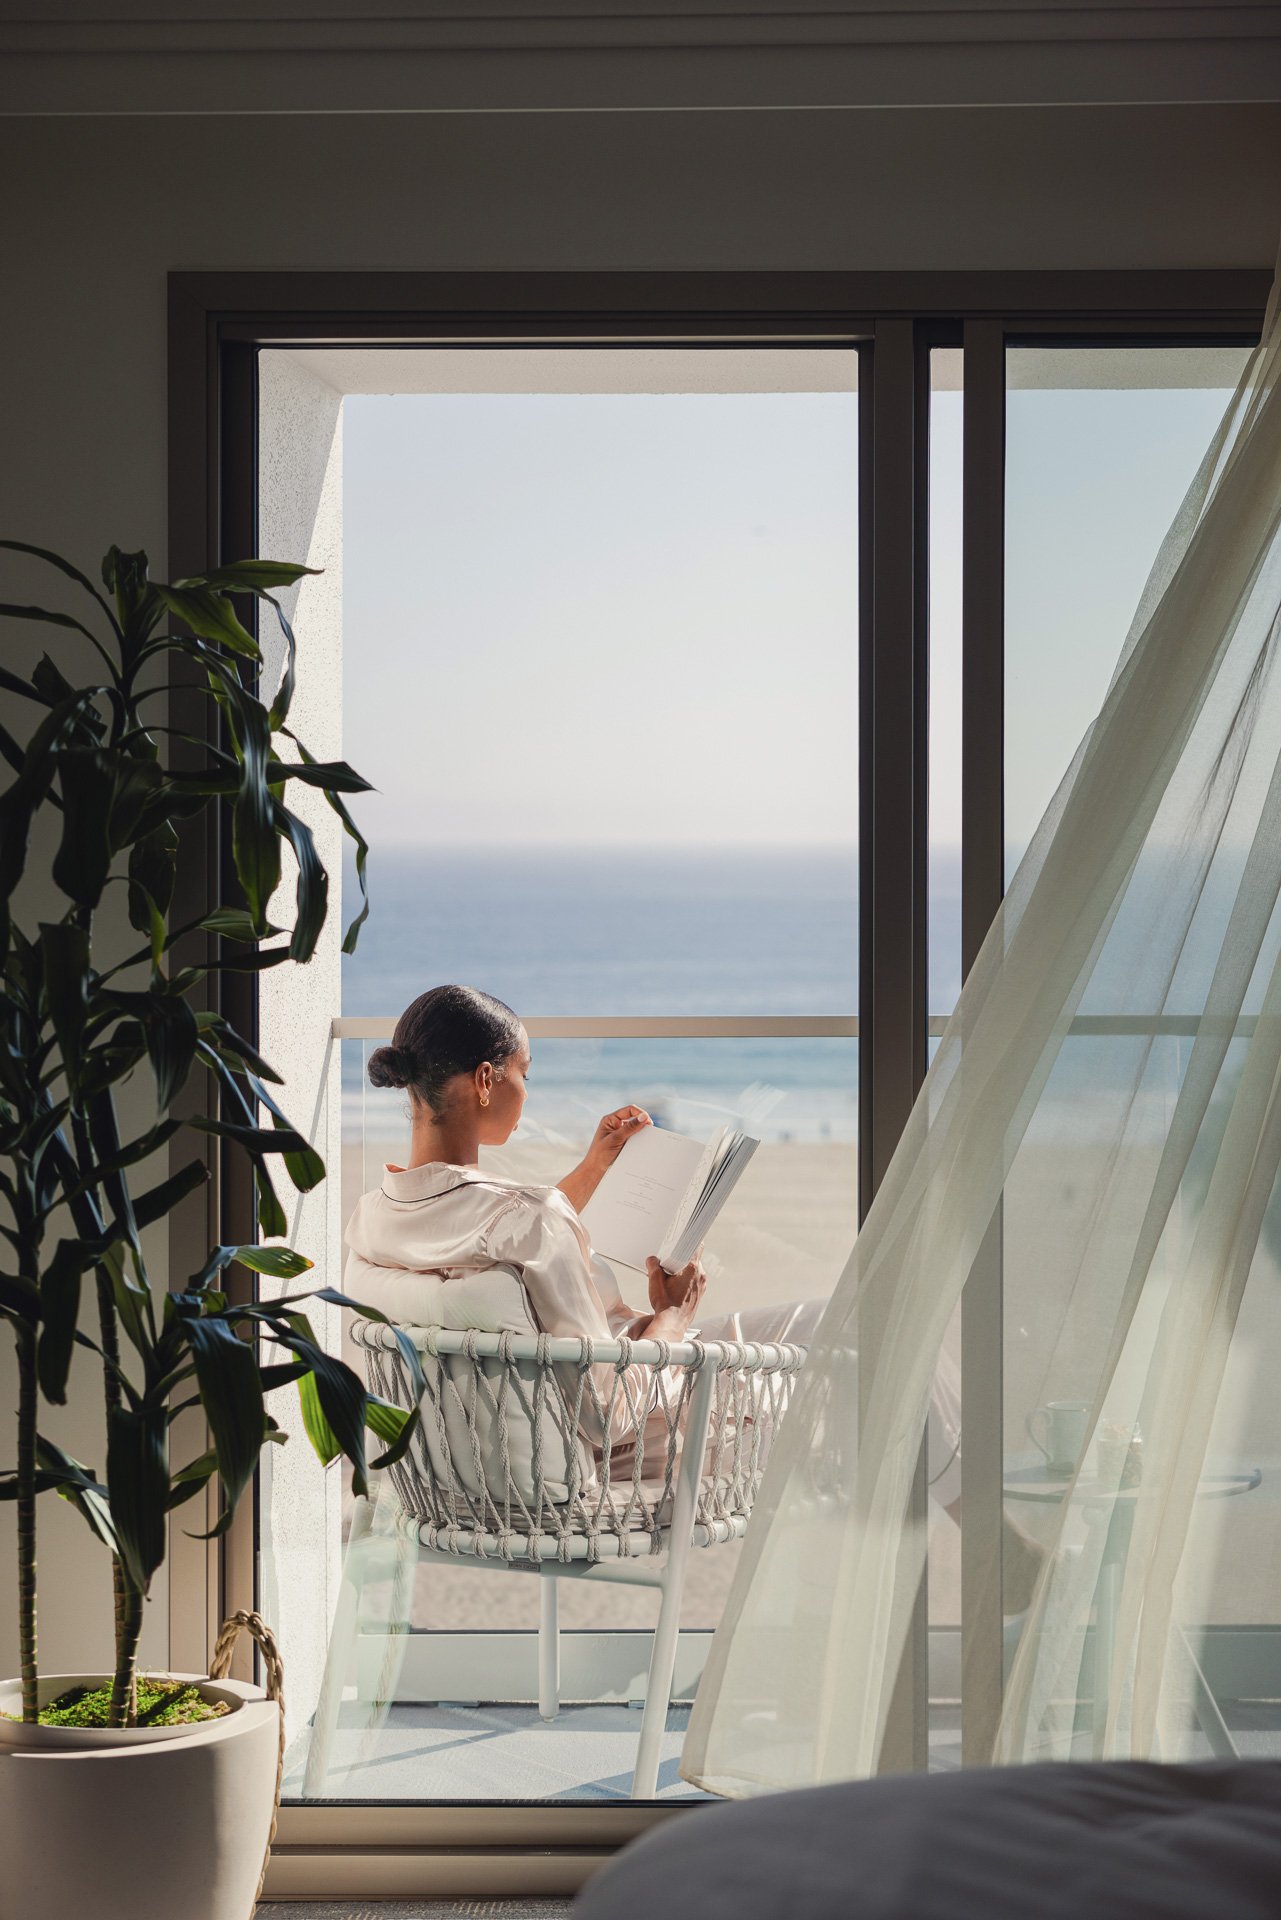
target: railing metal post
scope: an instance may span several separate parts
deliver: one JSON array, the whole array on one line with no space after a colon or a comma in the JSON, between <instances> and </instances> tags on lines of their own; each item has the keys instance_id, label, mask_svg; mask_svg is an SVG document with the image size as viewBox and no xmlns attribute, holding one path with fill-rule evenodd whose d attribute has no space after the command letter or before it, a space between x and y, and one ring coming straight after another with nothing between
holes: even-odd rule
<instances>
[{"instance_id":1,"label":"railing metal post","mask_svg":"<svg viewBox=\"0 0 1281 1920\"><path fill-rule=\"evenodd\" d=\"M962 778L962 963L968 974L1002 900L1004 868L1004 557L1005 363L1003 330L999 321L967 321L964 334ZM967 1764L990 1763L1000 1715L1003 1686L1002 1538L1003 1358L1002 1210L1000 1202L964 1287L961 1312L963 1470L961 1500L962 1760Z\"/></svg>"}]
</instances>

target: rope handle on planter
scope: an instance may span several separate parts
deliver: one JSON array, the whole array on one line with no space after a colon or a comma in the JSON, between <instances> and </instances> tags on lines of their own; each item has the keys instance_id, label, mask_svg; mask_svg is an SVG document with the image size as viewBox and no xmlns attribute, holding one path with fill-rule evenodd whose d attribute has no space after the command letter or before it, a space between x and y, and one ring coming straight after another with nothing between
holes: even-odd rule
<instances>
[{"instance_id":1,"label":"rope handle on planter","mask_svg":"<svg viewBox=\"0 0 1281 1920\"><path fill-rule=\"evenodd\" d=\"M239 1609L225 1620L217 1637L209 1669L210 1679L224 1679L229 1673L234 1648L241 1632L246 1631L257 1645L262 1657L267 1698L277 1703L279 1713L279 1734L274 1799L266 1849L254 1902L255 1909L262 1895L273 1843L277 1829L285 1755L285 1710L283 1684L283 1661L273 1632L257 1612Z\"/></svg>"}]
</instances>

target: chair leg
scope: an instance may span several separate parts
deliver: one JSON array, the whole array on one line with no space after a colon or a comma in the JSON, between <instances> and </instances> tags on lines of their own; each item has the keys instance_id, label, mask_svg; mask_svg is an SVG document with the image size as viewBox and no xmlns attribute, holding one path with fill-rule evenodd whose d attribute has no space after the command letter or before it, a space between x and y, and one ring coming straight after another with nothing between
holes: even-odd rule
<instances>
[{"instance_id":1,"label":"chair leg","mask_svg":"<svg viewBox=\"0 0 1281 1920\"><path fill-rule=\"evenodd\" d=\"M540 1574L540 1618L538 1644L539 1672L539 1714L544 1721L554 1720L558 1715L560 1700L560 1657L557 1584L554 1576L545 1571Z\"/></svg>"},{"instance_id":2,"label":"chair leg","mask_svg":"<svg viewBox=\"0 0 1281 1920\"><path fill-rule=\"evenodd\" d=\"M662 1738L666 1727L678 1644L681 1606L685 1577L693 1539L693 1529L716 1381L714 1369L705 1366L694 1387L687 1414L668 1541L667 1562L662 1578L662 1601L651 1656L631 1799L652 1799L656 1792Z\"/></svg>"},{"instance_id":3,"label":"chair leg","mask_svg":"<svg viewBox=\"0 0 1281 1920\"><path fill-rule=\"evenodd\" d=\"M677 1565L669 1564L663 1583L659 1617L652 1648L637 1756L631 1791L632 1800L652 1799L656 1792L662 1740L669 1710L678 1640L685 1562L683 1556Z\"/></svg>"},{"instance_id":4,"label":"chair leg","mask_svg":"<svg viewBox=\"0 0 1281 1920\"><path fill-rule=\"evenodd\" d=\"M369 1532L374 1512L373 1502L363 1499L357 1501L345 1555L337 1604L328 1643L323 1676L313 1720L304 1776L303 1795L306 1799L323 1795L347 1671L359 1632L360 1583L355 1573L353 1557L359 1541Z\"/></svg>"}]
</instances>

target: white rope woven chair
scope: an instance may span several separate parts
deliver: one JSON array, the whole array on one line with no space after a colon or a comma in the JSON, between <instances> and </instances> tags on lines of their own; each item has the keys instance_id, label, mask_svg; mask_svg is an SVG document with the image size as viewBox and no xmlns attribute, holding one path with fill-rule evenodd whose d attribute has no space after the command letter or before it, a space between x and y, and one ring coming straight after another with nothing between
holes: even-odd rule
<instances>
[{"instance_id":1,"label":"white rope woven chair","mask_svg":"<svg viewBox=\"0 0 1281 1920\"><path fill-rule=\"evenodd\" d=\"M556 1580L567 1577L655 1587L661 1594L631 1797L653 1798L675 1664L682 1592L690 1551L743 1537L774 1432L786 1409L805 1350L789 1345L572 1339L409 1328L426 1377L421 1421L404 1458L388 1470L399 1509L395 1523L421 1553L451 1561L531 1570L540 1576L539 1712L552 1720L559 1710L559 1649ZM373 1508L365 1502L354 1523L306 1768L305 1794L323 1793L344 1678L358 1627L359 1581L351 1572L353 1549L370 1524ZM410 1378L391 1328L358 1320L350 1332L364 1352L371 1390L400 1405L413 1405Z\"/></svg>"}]
</instances>

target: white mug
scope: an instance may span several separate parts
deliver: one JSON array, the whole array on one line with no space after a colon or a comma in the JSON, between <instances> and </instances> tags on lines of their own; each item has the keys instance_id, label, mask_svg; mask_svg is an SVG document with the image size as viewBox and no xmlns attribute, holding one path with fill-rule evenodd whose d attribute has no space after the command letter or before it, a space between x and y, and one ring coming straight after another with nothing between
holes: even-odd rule
<instances>
[{"instance_id":1,"label":"white mug","mask_svg":"<svg viewBox=\"0 0 1281 1920\"><path fill-rule=\"evenodd\" d=\"M1026 1430L1033 1443L1044 1456L1050 1471L1066 1475L1074 1472L1084 1451L1088 1435L1089 1408L1083 1402L1052 1402L1033 1410L1026 1419Z\"/></svg>"}]
</instances>

